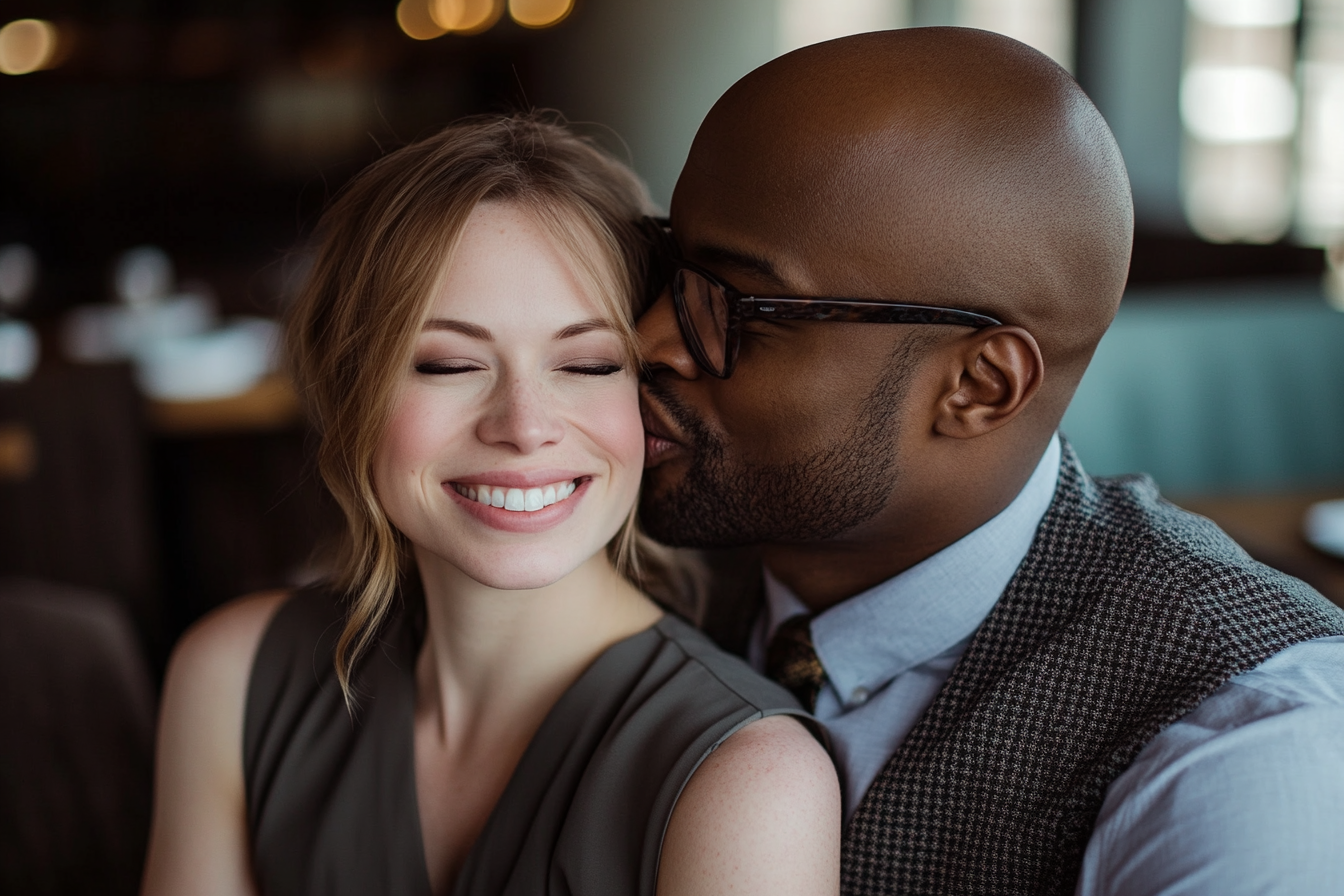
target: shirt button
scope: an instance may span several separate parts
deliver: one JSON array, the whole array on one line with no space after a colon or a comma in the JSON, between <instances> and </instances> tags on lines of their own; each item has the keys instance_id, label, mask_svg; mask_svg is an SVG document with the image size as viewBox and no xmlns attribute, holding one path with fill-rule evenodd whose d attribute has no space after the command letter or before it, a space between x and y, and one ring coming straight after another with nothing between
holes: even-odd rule
<instances>
[{"instance_id":1,"label":"shirt button","mask_svg":"<svg viewBox=\"0 0 1344 896\"><path fill-rule=\"evenodd\" d=\"M870 695L869 692L865 687L859 686L852 690L848 701L850 706L859 706L865 704Z\"/></svg>"}]
</instances>

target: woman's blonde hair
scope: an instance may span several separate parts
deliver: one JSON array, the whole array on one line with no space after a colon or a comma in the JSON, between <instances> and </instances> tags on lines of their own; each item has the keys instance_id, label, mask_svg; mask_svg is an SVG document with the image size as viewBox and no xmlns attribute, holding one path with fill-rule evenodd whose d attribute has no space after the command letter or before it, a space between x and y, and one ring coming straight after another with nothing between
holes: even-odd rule
<instances>
[{"instance_id":1,"label":"woman's blonde hair","mask_svg":"<svg viewBox=\"0 0 1344 896\"><path fill-rule=\"evenodd\" d=\"M374 489L372 463L390 417L398 382L437 285L449 265L469 215L483 201L507 202L526 209L566 253L584 286L617 325L633 363L637 360L634 327L637 299L643 296L647 246L638 222L652 209L645 187L629 169L565 127L556 114L534 114L467 118L379 160L354 177L326 212L318 226L318 247L312 271L286 322L286 346L291 373L320 439L317 469L346 517L345 541L337 555L336 584L349 598L346 623L335 648L336 673L349 701L354 665L371 643L410 565L407 544L385 515ZM607 549L617 569L645 588L678 575L666 552L638 532L633 512Z\"/></svg>"}]
</instances>

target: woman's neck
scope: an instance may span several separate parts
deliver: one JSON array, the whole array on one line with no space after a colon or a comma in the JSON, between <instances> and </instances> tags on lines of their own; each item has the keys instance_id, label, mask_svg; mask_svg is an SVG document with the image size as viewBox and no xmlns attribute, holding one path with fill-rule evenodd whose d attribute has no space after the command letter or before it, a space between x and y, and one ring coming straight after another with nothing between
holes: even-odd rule
<instances>
[{"instance_id":1,"label":"woman's neck","mask_svg":"<svg viewBox=\"0 0 1344 896\"><path fill-rule=\"evenodd\" d=\"M529 591L502 591L486 587L432 556L416 556L424 588L427 617L426 637L416 664L415 755L418 806L431 889L438 895L449 892L470 850L535 733L559 697L608 646L654 624L662 612L615 571L602 552L553 585Z\"/></svg>"},{"instance_id":2,"label":"woman's neck","mask_svg":"<svg viewBox=\"0 0 1344 896\"><path fill-rule=\"evenodd\" d=\"M606 647L654 624L662 612L614 569L603 551L551 586L525 591L505 591L486 587L436 557L417 555L425 596L428 628L417 666L417 716L434 716L448 750L500 729L537 723L562 692Z\"/></svg>"}]
</instances>

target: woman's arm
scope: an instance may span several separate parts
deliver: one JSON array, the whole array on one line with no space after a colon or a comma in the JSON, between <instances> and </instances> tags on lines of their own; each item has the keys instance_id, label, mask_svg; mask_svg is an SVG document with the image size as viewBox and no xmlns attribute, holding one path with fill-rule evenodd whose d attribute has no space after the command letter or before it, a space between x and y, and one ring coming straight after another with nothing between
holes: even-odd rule
<instances>
[{"instance_id":1,"label":"woman's arm","mask_svg":"<svg viewBox=\"0 0 1344 896\"><path fill-rule=\"evenodd\" d=\"M250 867L242 766L242 734L245 700L253 658L268 622L288 594L275 592L240 599L207 616L186 633L178 643L169 662L161 708L157 741L153 819L142 896L252 896L256 891Z\"/></svg>"},{"instance_id":2,"label":"woman's arm","mask_svg":"<svg viewBox=\"0 0 1344 896\"><path fill-rule=\"evenodd\" d=\"M833 896L839 892L841 797L836 773L829 756L799 721L783 715L757 721L732 736L700 765L677 802L664 840L657 889L658 896L706 896L730 893L741 896Z\"/></svg>"}]
</instances>

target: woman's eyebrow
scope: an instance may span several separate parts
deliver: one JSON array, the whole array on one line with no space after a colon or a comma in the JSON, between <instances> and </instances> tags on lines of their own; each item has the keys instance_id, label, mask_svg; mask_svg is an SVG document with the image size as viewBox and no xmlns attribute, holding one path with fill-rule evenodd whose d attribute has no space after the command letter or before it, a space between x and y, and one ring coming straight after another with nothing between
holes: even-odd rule
<instances>
[{"instance_id":1,"label":"woman's eyebrow","mask_svg":"<svg viewBox=\"0 0 1344 896\"><path fill-rule=\"evenodd\" d=\"M438 318L431 318L426 321L423 330L439 330L457 332L470 338L488 342L494 341L494 337L489 330L481 326L454 319Z\"/></svg>"},{"instance_id":2,"label":"woman's eyebrow","mask_svg":"<svg viewBox=\"0 0 1344 896\"><path fill-rule=\"evenodd\" d=\"M614 325L608 320L601 318L592 318L565 327L555 333L553 338L558 340L580 335L589 332L597 330L615 330Z\"/></svg>"},{"instance_id":3,"label":"woman's eyebrow","mask_svg":"<svg viewBox=\"0 0 1344 896\"><path fill-rule=\"evenodd\" d=\"M459 333L473 339L489 342L494 342L494 337L490 330L478 325L455 319L441 318L431 318L425 322L424 329L430 331L450 331ZM567 326L556 332L553 337L557 340L573 337L597 330L615 330L614 324L604 318L591 318Z\"/></svg>"}]
</instances>

